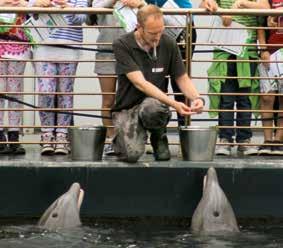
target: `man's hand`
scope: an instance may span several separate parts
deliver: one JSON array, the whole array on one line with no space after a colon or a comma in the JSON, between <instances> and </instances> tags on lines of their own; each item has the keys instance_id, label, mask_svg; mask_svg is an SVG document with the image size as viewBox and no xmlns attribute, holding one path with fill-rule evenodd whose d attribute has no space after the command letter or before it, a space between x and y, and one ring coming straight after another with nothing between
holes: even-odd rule
<instances>
[{"instance_id":1,"label":"man's hand","mask_svg":"<svg viewBox=\"0 0 283 248\"><path fill-rule=\"evenodd\" d=\"M204 8L210 12L214 12L217 11L218 7L218 4L213 0L203 0L201 4L200 3L200 7Z\"/></svg>"},{"instance_id":2,"label":"man's hand","mask_svg":"<svg viewBox=\"0 0 283 248\"><path fill-rule=\"evenodd\" d=\"M226 27L231 25L232 21L232 17L230 16L224 16L220 17L222 18L223 27L224 25Z\"/></svg>"},{"instance_id":3,"label":"man's hand","mask_svg":"<svg viewBox=\"0 0 283 248\"><path fill-rule=\"evenodd\" d=\"M193 115L191 114L196 114L196 112L193 112L191 108L182 102L176 102L176 103L174 107L178 113L182 116Z\"/></svg>"},{"instance_id":4,"label":"man's hand","mask_svg":"<svg viewBox=\"0 0 283 248\"><path fill-rule=\"evenodd\" d=\"M198 113L198 114L202 112L203 111L204 103L202 99L198 98L196 99L192 102L191 111Z\"/></svg>"}]
</instances>

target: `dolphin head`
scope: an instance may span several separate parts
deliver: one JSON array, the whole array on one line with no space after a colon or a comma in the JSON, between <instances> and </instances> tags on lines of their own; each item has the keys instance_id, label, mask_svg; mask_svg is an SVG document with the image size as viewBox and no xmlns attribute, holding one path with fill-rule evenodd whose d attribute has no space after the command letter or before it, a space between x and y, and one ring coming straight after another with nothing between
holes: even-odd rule
<instances>
[{"instance_id":1,"label":"dolphin head","mask_svg":"<svg viewBox=\"0 0 283 248\"><path fill-rule=\"evenodd\" d=\"M79 183L73 183L68 191L57 199L44 213L37 224L49 230L56 230L62 228L71 228L76 227L81 225L80 216L80 209L84 196L84 192L81 188Z\"/></svg>"},{"instance_id":2,"label":"dolphin head","mask_svg":"<svg viewBox=\"0 0 283 248\"><path fill-rule=\"evenodd\" d=\"M225 232L239 232L237 222L232 208L225 194L219 184L217 175L216 170L212 167L210 167L204 179L203 188L203 195L194 213L192 218L191 229L194 234L200 234L198 233L207 234L215 234Z\"/></svg>"}]
</instances>

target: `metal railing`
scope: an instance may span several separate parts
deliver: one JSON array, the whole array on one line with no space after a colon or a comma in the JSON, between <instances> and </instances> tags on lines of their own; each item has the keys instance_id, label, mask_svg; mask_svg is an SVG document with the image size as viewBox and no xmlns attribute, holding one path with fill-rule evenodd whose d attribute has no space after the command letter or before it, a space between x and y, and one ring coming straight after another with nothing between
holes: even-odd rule
<instances>
[{"instance_id":1,"label":"metal railing","mask_svg":"<svg viewBox=\"0 0 283 248\"><path fill-rule=\"evenodd\" d=\"M177 43L181 46L186 46L186 56L184 60L188 73L193 80L202 80L203 84L207 84L207 80L212 79L219 79L223 77L217 77L198 75L192 68L192 64L196 65L199 63L226 62L243 63L249 63L253 62L258 63L267 62L261 59L243 60L226 60L198 59L198 51L195 51L193 59L190 59L192 54L192 46L211 48L207 53L212 53L214 46L224 44L211 44L207 42L192 42L192 30L210 30L211 26L198 26L196 22L194 27L190 21L189 25L183 26L187 33L185 43ZM229 10L222 9L214 13L209 13L203 9L167 9L162 11L166 14L185 15L187 19L193 20L191 17L213 15L241 15L264 16L280 16L283 12L282 10ZM100 9L90 8L66 8L62 9L56 8L43 8L1 7L0 13L18 13L33 14L46 13L59 14L74 13L97 14L111 14L113 10L101 8ZM52 95L51 94L55 95L92 96L112 95L116 92L107 92L101 93L100 91L86 92L77 91L71 92L40 92L36 91L14 92L1 92L1 95L15 96L21 94L24 96ZM50 109L42 108L0 108L0 111L18 111L29 112L48 111L93 112L107 111L110 109L104 109L97 107L92 107L90 103L91 107L57 108ZM6 78L22 78L26 79L47 78L59 78L90 79L94 79L106 77L109 78L109 75L96 75L91 72L85 75L70 75L66 76L54 75L50 76L30 74L18 75L0 75ZM203 113L216 112L236 112L275 113L281 113L283 110L261 110L257 109L245 110L238 110L210 109L206 106ZM82 45L82 50L94 51L98 49L92 46L102 45L111 46L111 42L101 43L93 41L80 43L76 42L68 43L68 45L72 45L78 47ZM82 63L109 62L115 62L112 60L102 60L94 59L94 54L92 59L86 58L75 60L59 60L55 62L75 62ZM12 41L1 41L0 44L12 44L45 45L58 46L58 42L43 42L39 43ZM283 127L276 127L256 126L252 125L249 127L232 126L236 129L243 128L250 128L255 130L274 129L282 129ZM0 125L0 128L18 127L19 128L42 128L43 126L37 124L31 125L25 125L23 124L18 126ZM201 91L201 95L208 97L214 95L222 96L227 95L239 96L244 94L228 93L209 93ZM251 77L229 77L227 76L222 79L279 79L277 78L262 78L257 76ZM101 25L87 26L83 25L82 29L117 28L117 26L99 26ZM267 95L278 96L282 96L283 94L278 93L247 93L246 95L263 96ZM24 59L20 61L31 63L42 62L51 62L49 59L43 60ZM247 46L256 50L260 44L255 43L251 44L236 44L239 46ZM248 27L245 29L276 29L265 27ZM25 144L39 144L42 142L18 142ZM2 24L1 26L10 27L22 27L22 26ZM50 127L56 128L59 127L70 127L74 125L62 126L55 125ZM178 126L170 123L168 127L174 129ZM265 47L275 47L281 45L268 45L264 44ZM221 128L232 128L229 126L218 126ZM167 92L171 96L179 94ZM38 26L35 28L47 28L44 26ZM283 63L283 61L277 61L271 63ZM254 143L249 145L257 146L260 144ZM70 26L58 26L62 28L66 28ZM81 28L81 26L71 26L75 28ZM0 58L0 63L6 60ZM193 116L190 122L194 120L195 116ZM201 121L201 116L196 117ZM80 123L75 123L75 125L80 125ZM107 128L113 128L111 125ZM166 28L174 28L172 26ZM85 81L81 83L89 83ZM169 143L177 145L177 143ZM247 145L245 144L237 144L240 145Z\"/></svg>"}]
</instances>

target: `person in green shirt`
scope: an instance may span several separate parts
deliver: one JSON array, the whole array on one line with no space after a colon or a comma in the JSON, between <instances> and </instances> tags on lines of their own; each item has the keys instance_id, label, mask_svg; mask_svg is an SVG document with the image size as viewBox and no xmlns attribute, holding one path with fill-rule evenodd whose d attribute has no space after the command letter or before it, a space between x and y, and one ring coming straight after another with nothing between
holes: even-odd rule
<instances>
[{"instance_id":1,"label":"person in green shirt","mask_svg":"<svg viewBox=\"0 0 283 248\"><path fill-rule=\"evenodd\" d=\"M257 70L257 64L252 62L248 63L238 62L233 61L229 62L222 62L214 61L208 70L208 75L216 78L209 78L209 92L220 93L245 93L258 92L259 88L259 84L258 80L243 78L238 79L224 78L227 77L251 77L256 76ZM220 128L219 133L220 143L224 143L227 145L220 145L216 147L216 155L231 155L231 146L226 143L234 143L234 135L236 143L251 143L252 131L247 128L236 129L232 128L234 124L234 113L230 112L220 111L219 113L213 112L209 113L212 117L219 116L218 126L232 126L229 128ZM258 101L257 97L251 97L243 95L233 96L234 95L223 96L210 96L210 106L212 109L233 110L235 103L238 110L248 110L258 108ZM212 12L216 11L218 8L231 9L235 9L239 8L244 9L269 8L265 0L252 1L246 0L220 0L216 1L212 0L203 0L200 6ZM258 55L254 47L245 47L240 57L220 50L215 50L213 57L214 60L220 60L257 59ZM249 27L255 27L260 25L260 19L255 16L221 16L222 20L224 26L230 26L233 21ZM237 112L236 119L237 126L250 126L251 120L251 112ZM246 145L239 145L237 150L240 155L257 155L257 150L255 147ZM257 35L256 30L249 29L249 38L246 43L255 44L257 40Z\"/></svg>"}]
</instances>

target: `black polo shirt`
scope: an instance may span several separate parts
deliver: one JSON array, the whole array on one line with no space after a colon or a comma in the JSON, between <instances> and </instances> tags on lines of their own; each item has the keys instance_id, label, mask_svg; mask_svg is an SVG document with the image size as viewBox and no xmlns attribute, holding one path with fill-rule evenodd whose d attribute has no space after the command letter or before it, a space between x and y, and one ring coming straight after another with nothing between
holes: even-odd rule
<instances>
[{"instance_id":1,"label":"black polo shirt","mask_svg":"<svg viewBox=\"0 0 283 248\"><path fill-rule=\"evenodd\" d=\"M135 39L134 32L132 32L122 36L114 41L113 48L116 60L116 73L118 76L118 88L116 94L115 104L111 111L119 111L125 109L129 109L143 101L146 95L135 87L133 83L127 78L126 74L135 71L141 71L143 74L146 80L152 83L164 92L167 92L168 82L164 76L169 75L173 78L176 79L184 74L185 70L179 49L175 41L165 34L162 35L157 49L157 59L153 59L153 49L147 52L139 47Z\"/></svg>"}]
</instances>

